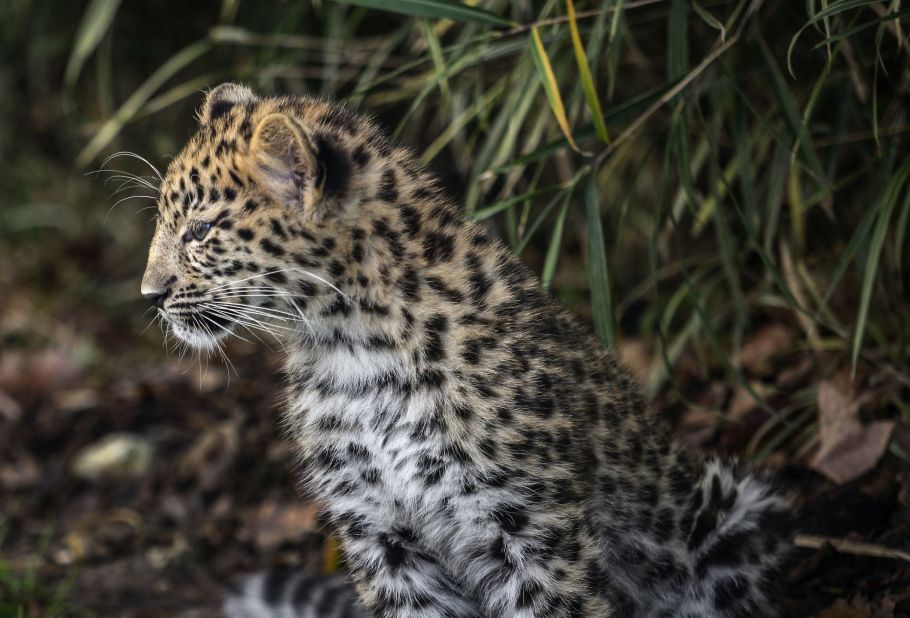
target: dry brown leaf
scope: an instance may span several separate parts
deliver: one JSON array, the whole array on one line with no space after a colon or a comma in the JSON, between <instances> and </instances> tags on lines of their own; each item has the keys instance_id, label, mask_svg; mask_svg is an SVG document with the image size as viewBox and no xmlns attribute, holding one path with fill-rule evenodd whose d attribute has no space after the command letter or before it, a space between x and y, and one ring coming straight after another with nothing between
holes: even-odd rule
<instances>
[{"instance_id":1,"label":"dry brown leaf","mask_svg":"<svg viewBox=\"0 0 910 618\"><path fill-rule=\"evenodd\" d=\"M78 388L63 390L55 396L54 402L61 411L68 412L75 412L87 410L98 406L101 401L99 394L95 389L89 388Z\"/></svg>"},{"instance_id":2,"label":"dry brown leaf","mask_svg":"<svg viewBox=\"0 0 910 618\"><path fill-rule=\"evenodd\" d=\"M770 361L774 358L791 351L794 345L795 337L792 330L780 323L772 323L761 328L746 338L740 350L739 361L743 369L754 375L766 375L772 372L774 368Z\"/></svg>"},{"instance_id":3,"label":"dry brown leaf","mask_svg":"<svg viewBox=\"0 0 910 618\"><path fill-rule=\"evenodd\" d=\"M182 478L197 477L200 489L209 490L218 487L222 480L223 476L230 468L237 456L240 441L238 423L234 418L210 427L197 437L193 444L181 457L177 466L178 473Z\"/></svg>"},{"instance_id":4,"label":"dry brown leaf","mask_svg":"<svg viewBox=\"0 0 910 618\"><path fill-rule=\"evenodd\" d=\"M655 362L655 358L652 347L648 345L640 339L634 338L621 340L617 345L617 351L621 361L625 367L629 369L633 376L640 385L647 385L653 372Z\"/></svg>"},{"instance_id":5,"label":"dry brown leaf","mask_svg":"<svg viewBox=\"0 0 910 618\"><path fill-rule=\"evenodd\" d=\"M772 390L766 384L757 380L749 381L749 388L740 383L736 385L727 407L726 424L722 439L723 448L734 450L739 450L745 446L768 416L767 412L760 406L756 396L765 400Z\"/></svg>"},{"instance_id":6,"label":"dry brown leaf","mask_svg":"<svg viewBox=\"0 0 910 618\"><path fill-rule=\"evenodd\" d=\"M687 445L694 448L702 447L714 437L721 417L720 413L700 408L691 408L686 410L679 423L677 430L678 437Z\"/></svg>"},{"instance_id":7,"label":"dry brown leaf","mask_svg":"<svg viewBox=\"0 0 910 618\"><path fill-rule=\"evenodd\" d=\"M255 515L252 523L251 530L254 541L259 548L267 551L276 549L284 543L298 541L306 534L316 529L319 513L319 507L313 503L279 503L270 501L263 504Z\"/></svg>"},{"instance_id":8,"label":"dry brown leaf","mask_svg":"<svg viewBox=\"0 0 910 618\"><path fill-rule=\"evenodd\" d=\"M12 463L5 463L0 466L0 488L14 491L23 489L33 487L39 483L41 478L41 469L35 458L27 452L17 452L14 457Z\"/></svg>"},{"instance_id":9,"label":"dry brown leaf","mask_svg":"<svg viewBox=\"0 0 910 618\"><path fill-rule=\"evenodd\" d=\"M10 396L1 390L0 391L0 417L9 421L18 421L22 415L22 409L19 403Z\"/></svg>"},{"instance_id":10,"label":"dry brown leaf","mask_svg":"<svg viewBox=\"0 0 910 618\"><path fill-rule=\"evenodd\" d=\"M42 393L53 392L76 383L81 375L83 368L74 351L63 348L49 348L32 353L27 353L17 350L6 352L0 357L0 389L14 396L21 393Z\"/></svg>"},{"instance_id":11,"label":"dry brown leaf","mask_svg":"<svg viewBox=\"0 0 910 618\"><path fill-rule=\"evenodd\" d=\"M815 614L814 618L871 618L872 614L867 609L854 607L848 604L845 599L838 599L833 605L820 612Z\"/></svg>"},{"instance_id":12,"label":"dry brown leaf","mask_svg":"<svg viewBox=\"0 0 910 618\"><path fill-rule=\"evenodd\" d=\"M811 376L815 368L815 357L809 353L804 353L778 373L775 379L775 383L778 388L786 390L796 390L797 386L805 383Z\"/></svg>"},{"instance_id":13,"label":"dry brown leaf","mask_svg":"<svg viewBox=\"0 0 910 618\"><path fill-rule=\"evenodd\" d=\"M735 388L727 409L728 418L732 421L739 422L746 418L749 414L759 406L758 402L753 393L761 398L765 398L769 392L769 388L763 383L759 381L750 381L748 390L743 384L738 383Z\"/></svg>"},{"instance_id":14,"label":"dry brown leaf","mask_svg":"<svg viewBox=\"0 0 910 618\"><path fill-rule=\"evenodd\" d=\"M859 417L860 404L855 395L852 379L847 371L843 371L831 380L821 382L818 387L819 429L820 447L809 463L811 467L838 484L846 483L857 478L874 467L883 455L891 437L894 427L893 421L876 421L863 426Z\"/></svg>"}]
</instances>

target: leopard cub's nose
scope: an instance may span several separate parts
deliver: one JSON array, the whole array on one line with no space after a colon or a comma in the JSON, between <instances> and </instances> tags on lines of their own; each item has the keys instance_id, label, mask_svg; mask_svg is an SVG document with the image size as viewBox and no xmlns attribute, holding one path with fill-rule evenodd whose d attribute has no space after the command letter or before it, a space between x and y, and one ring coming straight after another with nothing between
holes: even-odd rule
<instances>
[{"instance_id":1,"label":"leopard cub's nose","mask_svg":"<svg viewBox=\"0 0 910 618\"><path fill-rule=\"evenodd\" d=\"M170 289L160 290L150 290L142 289L141 293L143 297L157 307L162 308L166 299L170 294Z\"/></svg>"}]
</instances>

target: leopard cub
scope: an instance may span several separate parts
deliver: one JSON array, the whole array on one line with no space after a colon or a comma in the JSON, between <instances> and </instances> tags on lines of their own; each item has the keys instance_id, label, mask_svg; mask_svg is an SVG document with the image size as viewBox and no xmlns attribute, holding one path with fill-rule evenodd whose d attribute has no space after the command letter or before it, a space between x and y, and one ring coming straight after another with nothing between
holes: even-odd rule
<instances>
[{"instance_id":1,"label":"leopard cub","mask_svg":"<svg viewBox=\"0 0 910 618\"><path fill-rule=\"evenodd\" d=\"M260 97L241 85L224 84L207 93L197 133L169 166L160 191L157 225L141 287L176 336L195 347L213 349L231 334L241 337L264 331L279 337L286 352L286 424L299 451L305 483L321 502L341 541L356 591L336 580L256 577L226 604L229 615L254 615L255 607L310 612L301 615L369 615L387 617L752 616L774 614L770 585L789 544L783 531L788 518L787 503L754 474L718 459L696 460L677 444L611 353L599 345L587 326L561 308L508 249L441 195L436 180L404 149L390 142L370 120L329 102L299 97Z\"/></svg>"}]
</instances>

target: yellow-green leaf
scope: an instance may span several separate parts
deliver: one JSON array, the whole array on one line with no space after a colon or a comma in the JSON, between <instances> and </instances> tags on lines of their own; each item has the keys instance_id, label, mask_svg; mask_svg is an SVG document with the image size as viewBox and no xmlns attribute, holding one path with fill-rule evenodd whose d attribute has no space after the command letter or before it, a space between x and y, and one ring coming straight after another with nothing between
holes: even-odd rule
<instances>
[{"instance_id":1,"label":"yellow-green leaf","mask_svg":"<svg viewBox=\"0 0 910 618\"><path fill-rule=\"evenodd\" d=\"M554 115L569 145L576 151L583 154L590 154L580 150L573 137L555 75L537 27L532 27L531 32L531 55L533 59Z\"/></svg>"},{"instance_id":2,"label":"yellow-green leaf","mask_svg":"<svg viewBox=\"0 0 910 618\"><path fill-rule=\"evenodd\" d=\"M609 138L592 75L578 28L573 0L566 0L571 37L580 75L582 88L589 108L598 137L605 143L609 143Z\"/></svg>"}]
</instances>

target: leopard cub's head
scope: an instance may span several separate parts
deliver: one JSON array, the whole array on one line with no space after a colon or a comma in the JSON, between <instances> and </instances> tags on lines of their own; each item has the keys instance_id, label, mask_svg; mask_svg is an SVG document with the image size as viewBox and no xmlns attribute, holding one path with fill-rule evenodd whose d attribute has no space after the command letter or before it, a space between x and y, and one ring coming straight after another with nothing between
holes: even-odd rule
<instances>
[{"instance_id":1,"label":"leopard cub's head","mask_svg":"<svg viewBox=\"0 0 910 618\"><path fill-rule=\"evenodd\" d=\"M140 293L152 302L177 338L197 348L212 348L230 332L297 328L293 321L306 319L309 304L332 302L333 296L344 293L332 282L333 254L343 249L340 228L355 188L371 173L352 160L360 119L328 103L302 98L260 98L247 88L225 83L208 93L200 113L198 132L170 164L160 190L157 220ZM347 132L337 130L344 122Z\"/></svg>"}]
</instances>

